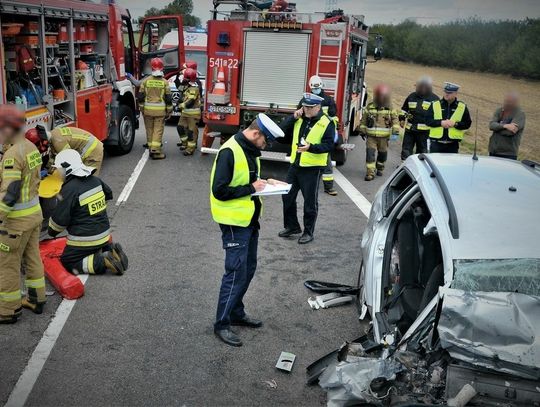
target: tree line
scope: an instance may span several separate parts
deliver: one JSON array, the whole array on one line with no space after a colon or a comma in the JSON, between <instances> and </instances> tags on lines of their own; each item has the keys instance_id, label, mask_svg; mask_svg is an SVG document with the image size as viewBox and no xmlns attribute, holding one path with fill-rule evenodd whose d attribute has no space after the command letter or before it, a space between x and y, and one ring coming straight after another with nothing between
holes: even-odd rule
<instances>
[{"instance_id":1,"label":"tree line","mask_svg":"<svg viewBox=\"0 0 540 407\"><path fill-rule=\"evenodd\" d=\"M383 47L384 57L426 65L441 66L458 69L506 74L531 79L540 79L540 19L529 19L518 21L486 21L476 18L472 18L438 25L421 25L411 21L405 21L397 25L381 24L373 25L370 29L370 34L381 34L384 39Z\"/></svg>"},{"instance_id":2,"label":"tree line","mask_svg":"<svg viewBox=\"0 0 540 407\"><path fill-rule=\"evenodd\" d=\"M198 17L191 14L193 10L193 0L174 0L163 8L152 7L147 10L144 17L158 16L163 15L177 15L179 14L183 16L183 22L184 26L189 27L196 27L201 25L201 21Z\"/></svg>"}]
</instances>

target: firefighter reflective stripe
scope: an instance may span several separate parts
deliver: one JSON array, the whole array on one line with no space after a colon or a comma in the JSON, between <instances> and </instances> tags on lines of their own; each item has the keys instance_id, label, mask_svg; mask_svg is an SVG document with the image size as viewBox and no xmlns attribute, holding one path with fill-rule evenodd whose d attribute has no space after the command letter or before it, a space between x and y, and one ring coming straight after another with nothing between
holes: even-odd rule
<instances>
[{"instance_id":1,"label":"firefighter reflective stripe","mask_svg":"<svg viewBox=\"0 0 540 407\"><path fill-rule=\"evenodd\" d=\"M45 281L44 277L40 277L42 278L34 279L27 279L25 280L25 284L27 288L32 288L37 289L44 288L45 286Z\"/></svg>"},{"instance_id":2,"label":"firefighter reflective stripe","mask_svg":"<svg viewBox=\"0 0 540 407\"><path fill-rule=\"evenodd\" d=\"M236 226L248 227L255 212L255 204L251 195L225 201L221 201L214 197L212 189L218 155L211 172L210 197L211 211L214 221L221 224ZM246 157L244 151L233 135L220 149L228 148L233 152L234 162L233 176L229 185L231 187L246 185L250 184L250 174L248 162ZM260 173L260 161L257 157L257 178ZM261 215L262 213L262 199L261 201Z\"/></svg>"},{"instance_id":3,"label":"firefighter reflective stripe","mask_svg":"<svg viewBox=\"0 0 540 407\"><path fill-rule=\"evenodd\" d=\"M94 254L91 254L83 259L82 264L83 273L90 274L95 274L94 265Z\"/></svg>"},{"instance_id":4,"label":"firefighter reflective stripe","mask_svg":"<svg viewBox=\"0 0 540 407\"><path fill-rule=\"evenodd\" d=\"M322 180L325 181L333 181L334 179L334 178L333 174L323 174L322 176Z\"/></svg>"},{"instance_id":5,"label":"firefighter reflective stripe","mask_svg":"<svg viewBox=\"0 0 540 407\"><path fill-rule=\"evenodd\" d=\"M88 157L97 146L99 144L99 140L95 137L94 136L90 136L87 143L86 144L81 152L81 158L84 159Z\"/></svg>"},{"instance_id":6,"label":"firefighter reflective stripe","mask_svg":"<svg viewBox=\"0 0 540 407\"><path fill-rule=\"evenodd\" d=\"M0 292L0 301L9 302L13 302L20 301L21 297L21 293L20 289L15 291L7 292Z\"/></svg>"},{"instance_id":7,"label":"firefighter reflective stripe","mask_svg":"<svg viewBox=\"0 0 540 407\"><path fill-rule=\"evenodd\" d=\"M390 136L392 132L392 128L382 127L367 127L366 130L368 135L375 136Z\"/></svg>"},{"instance_id":8,"label":"firefighter reflective stripe","mask_svg":"<svg viewBox=\"0 0 540 407\"><path fill-rule=\"evenodd\" d=\"M417 125L417 129L420 130L427 130L431 129L427 125L422 123L418 123Z\"/></svg>"},{"instance_id":9,"label":"firefighter reflective stripe","mask_svg":"<svg viewBox=\"0 0 540 407\"><path fill-rule=\"evenodd\" d=\"M55 223L51 217L49 220L49 227L55 231L58 232L62 232L64 229L65 231L65 226L58 225L56 222Z\"/></svg>"},{"instance_id":10,"label":"firefighter reflective stripe","mask_svg":"<svg viewBox=\"0 0 540 407\"><path fill-rule=\"evenodd\" d=\"M0 202L0 211L7 212L8 214L8 218L18 218L30 215L35 213L41 210L38 197L35 198L27 202L17 203L11 207L7 205L3 202Z\"/></svg>"},{"instance_id":11,"label":"firefighter reflective stripe","mask_svg":"<svg viewBox=\"0 0 540 407\"><path fill-rule=\"evenodd\" d=\"M465 111L466 105L462 102L458 102L458 106L452 115L449 120L456 122L460 122L462 119ZM448 136L450 139L461 140L463 139L465 131L454 128L448 128ZM442 109L440 101L436 101L432 103L433 109L433 118L436 120L442 120ZM439 139L443 137L444 131L443 126L437 127L431 127L429 136L430 138Z\"/></svg>"},{"instance_id":12,"label":"firefighter reflective stripe","mask_svg":"<svg viewBox=\"0 0 540 407\"><path fill-rule=\"evenodd\" d=\"M88 247L99 246L105 244L109 241L110 237L110 228L108 230L100 234L92 236L81 236L67 235L67 245L71 246L82 247Z\"/></svg>"},{"instance_id":13,"label":"firefighter reflective stripe","mask_svg":"<svg viewBox=\"0 0 540 407\"><path fill-rule=\"evenodd\" d=\"M145 102L144 105L145 110L163 110L166 108L166 104L163 102L153 102L155 103L149 102Z\"/></svg>"},{"instance_id":14,"label":"firefighter reflective stripe","mask_svg":"<svg viewBox=\"0 0 540 407\"><path fill-rule=\"evenodd\" d=\"M321 117L309 132L306 138L306 142L310 144L320 144L325 133L326 129L331 122L327 116L321 116ZM325 167L328 159L328 153L316 154L308 152L301 153L299 165L302 167ZM290 160L291 164L296 161L297 149L300 137L299 136L300 130L304 119L298 119L295 123L293 134L293 139Z\"/></svg>"},{"instance_id":15,"label":"firefighter reflective stripe","mask_svg":"<svg viewBox=\"0 0 540 407\"><path fill-rule=\"evenodd\" d=\"M408 108L411 109L416 109L417 105L417 102L408 102Z\"/></svg>"},{"instance_id":16,"label":"firefighter reflective stripe","mask_svg":"<svg viewBox=\"0 0 540 407\"><path fill-rule=\"evenodd\" d=\"M81 206L83 206L88 203L86 200L100 192L104 191L103 190L101 185L98 186L87 191L79 196L79 201Z\"/></svg>"},{"instance_id":17,"label":"firefighter reflective stripe","mask_svg":"<svg viewBox=\"0 0 540 407\"><path fill-rule=\"evenodd\" d=\"M201 114L201 112L200 108L187 108L182 110L182 114L189 115L187 116L192 116Z\"/></svg>"},{"instance_id":18,"label":"firefighter reflective stripe","mask_svg":"<svg viewBox=\"0 0 540 407\"><path fill-rule=\"evenodd\" d=\"M22 175L21 171L17 170L3 170L2 175L2 179L7 180L7 179L12 180L21 180L22 176Z\"/></svg>"},{"instance_id":19,"label":"firefighter reflective stripe","mask_svg":"<svg viewBox=\"0 0 540 407\"><path fill-rule=\"evenodd\" d=\"M391 114L392 112L392 110L388 109L383 109L379 110L375 109L367 109L368 113L373 114L371 115L384 114Z\"/></svg>"},{"instance_id":20,"label":"firefighter reflective stripe","mask_svg":"<svg viewBox=\"0 0 540 407\"><path fill-rule=\"evenodd\" d=\"M79 197L79 202L80 206L88 206L88 208L90 215L94 215L99 213L105 210L107 206L104 193L101 185L86 192Z\"/></svg>"}]
</instances>

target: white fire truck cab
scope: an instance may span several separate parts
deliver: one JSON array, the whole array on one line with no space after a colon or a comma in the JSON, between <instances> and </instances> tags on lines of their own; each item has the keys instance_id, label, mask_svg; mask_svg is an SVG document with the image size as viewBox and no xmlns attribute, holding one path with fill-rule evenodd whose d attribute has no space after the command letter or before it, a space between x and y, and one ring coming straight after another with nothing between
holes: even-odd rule
<instances>
[{"instance_id":1,"label":"white fire truck cab","mask_svg":"<svg viewBox=\"0 0 540 407\"><path fill-rule=\"evenodd\" d=\"M345 143L359 125L360 116L365 99L364 75L367 55L368 28L363 21L363 16L347 16L340 10L330 13L298 13L291 2L278 11L257 9L253 2L214 0L214 17L208 24L208 62L204 120L210 134L227 137L246 127L259 112L264 112L279 123L296 110L303 93L309 90L308 81L312 75L319 75L324 82L324 91L336 100L340 144ZM332 158L339 164L344 164L347 152L337 147ZM229 12L218 11L219 5L235 3L239 8ZM265 154L267 159L286 160L285 155ZM204 152L215 152L214 149L204 148Z\"/></svg>"}]
</instances>

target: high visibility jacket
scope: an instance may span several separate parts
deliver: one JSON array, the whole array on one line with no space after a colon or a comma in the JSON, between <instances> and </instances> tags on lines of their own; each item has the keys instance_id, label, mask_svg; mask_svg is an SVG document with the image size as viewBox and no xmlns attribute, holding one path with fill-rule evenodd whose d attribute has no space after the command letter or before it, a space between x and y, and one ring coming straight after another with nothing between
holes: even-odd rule
<instances>
[{"instance_id":1,"label":"high visibility jacket","mask_svg":"<svg viewBox=\"0 0 540 407\"><path fill-rule=\"evenodd\" d=\"M140 103L140 108L145 116L159 117L166 116L172 111L172 99L170 87L168 81L162 77L148 76L141 83L139 91L141 96Z\"/></svg>"},{"instance_id":2,"label":"high visibility jacket","mask_svg":"<svg viewBox=\"0 0 540 407\"><path fill-rule=\"evenodd\" d=\"M366 106L360 125L360 132L365 135L376 137L388 137L392 134L399 133L400 128L398 113L390 107L379 107L373 101Z\"/></svg>"},{"instance_id":3,"label":"high visibility jacket","mask_svg":"<svg viewBox=\"0 0 540 407\"><path fill-rule=\"evenodd\" d=\"M39 201L39 193L40 173L42 162L42 157L34 144L24 138L24 134L19 134L12 145L5 146L5 152L0 163L0 230L12 230L22 232L30 230L42 221L42 213Z\"/></svg>"},{"instance_id":4,"label":"high visibility jacket","mask_svg":"<svg viewBox=\"0 0 540 407\"><path fill-rule=\"evenodd\" d=\"M255 213L255 203L250 195L226 201L222 201L215 198L212 189L215 173L217 156L211 174L210 203L212 216L215 222L226 225L245 227L250 225L252 218ZM232 179L229 185L232 187L242 186L250 183L250 173L248 161L244 151L233 136L227 142L222 145L221 149L230 149L234 157L234 167ZM257 156L256 160L257 166L257 178L260 173L260 160ZM262 213L262 199L261 201L261 215ZM254 199L261 199L257 197Z\"/></svg>"},{"instance_id":5,"label":"high visibility jacket","mask_svg":"<svg viewBox=\"0 0 540 407\"><path fill-rule=\"evenodd\" d=\"M179 107L180 107L182 116L193 117L200 117L201 113L200 107L201 105L200 101L201 97L200 92L198 86L189 85L183 92L182 97L182 102Z\"/></svg>"},{"instance_id":6,"label":"high visibility jacket","mask_svg":"<svg viewBox=\"0 0 540 407\"><path fill-rule=\"evenodd\" d=\"M54 236L66 229L68 233L67 240L67 245L79 247L98 247L107 243L110 238L110 225L106 210L107 206L106 201L112 199L112 190L99 178L94 176L82 177L71 176L66 180L59 194L59 202L53 214L49 220L49 226L50 234Z\"/></svg>"},{"instance_id":7,"label":"high visibility jacket","mask_svg":"<svg viewBox=\"0 0 540 407\"><path fill-rule=\"evenodd\" d=\"M402 106L402 111L408 118L407 122L405 126L407 130L427 132L430 128L426 123L426 118L432 102L440 99L436 95L432 93L428 95L421 95L416 92L412 92L405 100Z\"/></svg>"},{"instance_id":8,"label":"high visibility jacket","mask_svg":"<svg viewBox=\"0 0 540 407\"><path fill-rule=\"evenodd\" d=\"M452 115L449 120L456 122L460 122L463 118L465 112L466 106L464 102L458 102L456 109ZM440 100L439 100L432 103L433 115L433 120L442 120L443 116L441 104ZM448 128L448 138L455 140L462 140L466 131L454 128ZM444 133L444 129L441 125L437 127L431 127L430 130L429 137L435 139L441 139Z\"/></svg>"},{"instance_id":9,"label":"high visibility jacket","mask_svg":"<svg viewBox=\"0 0 540 407\"><path fill-rule=\"evenodd\" d=\"M90 165L90 163L98 162L102 162L104 152L103 143L89 132L79 128L71 127L60 127L51 131L51 137L50 141L51 145L51 151L54 156L66 149L75 149L81 156L82 160L85 165Z\"/></svg>"},{"instance_id":10,"label":"high visibility jacket","mask_svg":"<svg viewBox=\"0 0 540 407\"><path fill-rule=\"evenodd\" d=\"M328 126L331 122L331 119L327 115L322 115L320 119L316 123L310 130L305 140L308 143L312 145L321 144L323 137ZM323 167L327 165L328 153L315 154L308 152L302 152L300 158L299 163L300 167ZM295 163L296 159L298 144L300 140L300 131L303 121L300 117L294 124L292 145L290 159L290 163Z\"/></svg>"}]
</instances>

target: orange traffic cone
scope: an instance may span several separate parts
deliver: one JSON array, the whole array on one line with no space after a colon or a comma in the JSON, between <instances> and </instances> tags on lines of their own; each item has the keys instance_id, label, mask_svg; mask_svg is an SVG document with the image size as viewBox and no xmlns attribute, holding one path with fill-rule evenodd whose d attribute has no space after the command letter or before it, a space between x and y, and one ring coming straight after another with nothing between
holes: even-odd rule
<instances>
[{"instance_id":1,"label":"orange traffic cone","mask_svg":"<svg viewBox=\"0 0 540 407\"><path fill-rule=\"evenodd\" d=\"M219 82L225 82L225 75L224 68L222 67L220 67L218 71L217 80Z\"/></svg>"},{"instance_id":2,"label":"orange traffic cone","mask_svg":"<svg viewBox=\"0 0 540 407\"><path fill-rule=\"evenodd\" d=\"M213 90L213 94L220 95L225 95L226 91L225 84L224 82L220 82L218 81L215 85Z\"/></svg>"}]
</instances>

